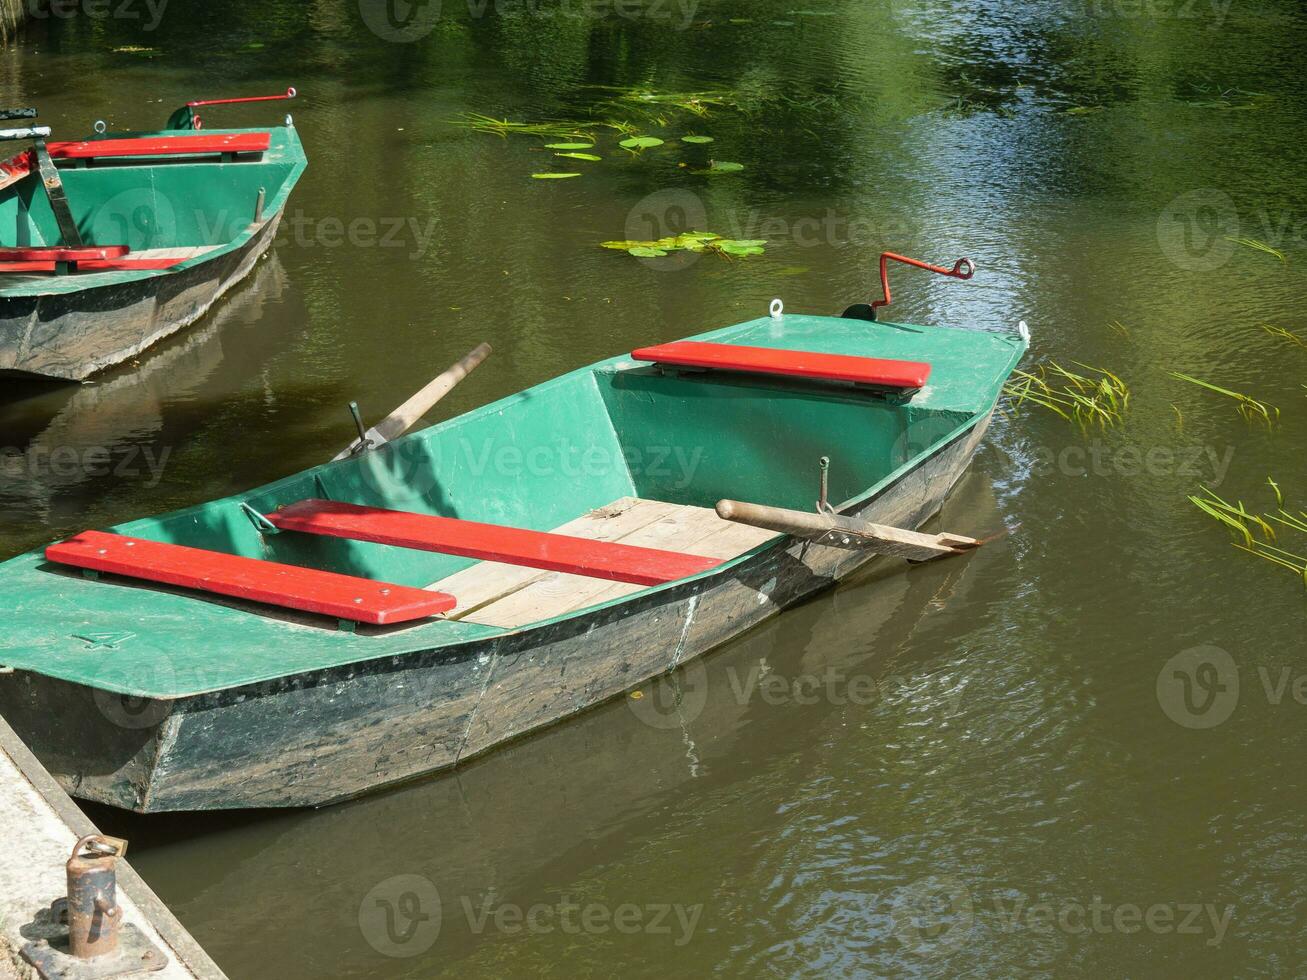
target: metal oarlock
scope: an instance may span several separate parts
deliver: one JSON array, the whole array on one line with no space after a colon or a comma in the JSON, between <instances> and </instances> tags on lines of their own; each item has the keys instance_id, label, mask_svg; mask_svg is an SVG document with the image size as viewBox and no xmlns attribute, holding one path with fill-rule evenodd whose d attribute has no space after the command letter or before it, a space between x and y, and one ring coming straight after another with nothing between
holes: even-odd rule
<instances>
[{"instance_id":1,"label":"metal oarlock","mask_svg":"<svg viewBox=\"0 0 1307 980\"><path fill-rule=\"evenodd\" d=\"M123 911L117 900L116 864L126 853L127 841L96 834L79 839L66 865L67 897L56 900L47 912L45 925L57 930L53 936L34 940L22 949L23 956L45 980L103 980L162 970L169 959L134 925L123 922Z\"/></svg>"}]
</instances>

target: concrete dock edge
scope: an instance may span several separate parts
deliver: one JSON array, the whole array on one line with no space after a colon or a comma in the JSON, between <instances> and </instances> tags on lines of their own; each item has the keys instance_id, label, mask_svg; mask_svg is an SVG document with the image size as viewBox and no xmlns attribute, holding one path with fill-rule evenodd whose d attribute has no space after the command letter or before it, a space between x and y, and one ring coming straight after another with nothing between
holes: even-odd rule
<instances>
[{"instance_id":1,"label":"concrete dock edge","mask_svg":"<svg viewBox=\"0 0 1307 980\"><path fill-rule=\"evenodd\" d=\"M0 722L0 979L36 977L19 953L26 940L22 931L54 899L62 895L66 886L64 864L79 837L99 832L1 717ZM166 952L170 962L166 970L138 976L203 980L227 980L223 973L163 903L125 860L117 866L119 903L125 912L124 921L134 924Z\"/></svg>"}]
</instances>

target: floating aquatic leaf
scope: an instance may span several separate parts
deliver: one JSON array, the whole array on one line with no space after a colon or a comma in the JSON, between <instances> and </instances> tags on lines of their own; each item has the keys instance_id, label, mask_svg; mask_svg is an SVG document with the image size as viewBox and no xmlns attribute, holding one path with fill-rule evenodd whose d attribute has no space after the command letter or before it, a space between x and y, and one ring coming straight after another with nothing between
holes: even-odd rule
<instances>
[{"instance_id":1,"label":"floating aquatic leaf","mask_svg":"<svg viewBox=\"0 0 1307 980\"><path fill-rule=\"evenodd\" d=\"M745 169L743 164L727 161L711 161L708 169L700 169L692 172L699 174L713 175L739 172Z\"/></svg>"},{"instance_id":2,"label":"floating aquatic leaf","mask_svg":"<svg viewBox=\"0 0 1307 980\"><path fill-rule=\"evenodd\" d=\"M557 150L585 150L590 149L595 145L591 142L561 142L546 144L546 148Z\"/></svg>"},{"instance_id":3,"label":"floating aquatic leaf","mask_svg":"<svg viewBox=\"0 0 1307 980\"><path fill-rule=\"evenodd\" d=\"M764 250L765 240L750 240L748 241L724 241L717 244L720 250L730 255L741 256L763 254Z\"/></svg>"},{"instance_id":4,"label":"floating aquatic leaf","mask_svg":"<svg viewBox=\"0 0 1307 980\"><path fill-rule=\"evenodd\" d=\"M642 151L645 149L663 145L664 141L660 138L649 136L638 136L622 140L619 145L626 149L634 151Z\"/></svg>"},{"instance_id":5,"label":"floating aquatic leaf","mask_svg":"<svg viewBox=\"0 0 1307 980\"><path fill-rule=\"evenodd\" d=\"M534 179L564 179L578 177L582 175L580 173L566 172L544 172L542 173L534 173L530 176Z\"/></svg>"},{"instance_id":6,"label":"floating aquatic leaf","mask_svg":"<svg viewBox=\"0 0 1307 980\"><path fill-rule=\"evenodd\" d=\"M687 135L682 137L682 142L689 144L705 144L714 142L714 138L710 136L696 135Z\"/></svg>"},{"instance_id":7,"label":"floating aquatic leaf","mask_svg":"<svg viewBox=\"0 0 1307 980\"><path fill-rule=\"evenodd\" d=\"M557 157L567 158L593 162L602 160L601 156L586 153L572 152L562 152L554 154Z\"/></svg>"},{"instance_id":8,"label":"floating aquatic leaf","mask_svg":"<svg viewBox=\"0 0 1307 980\"><path fill-rule=\"evenodd\" d=\"M674 251L687 251L697 253L711 251L723 257L742 257L764 253L765 240L730 240L715 234L695 231L657 240L637 241L609 241L601 243L602 247L615 250L625 251L636 257L659 257Z\"/></svg>"}]
</instances>

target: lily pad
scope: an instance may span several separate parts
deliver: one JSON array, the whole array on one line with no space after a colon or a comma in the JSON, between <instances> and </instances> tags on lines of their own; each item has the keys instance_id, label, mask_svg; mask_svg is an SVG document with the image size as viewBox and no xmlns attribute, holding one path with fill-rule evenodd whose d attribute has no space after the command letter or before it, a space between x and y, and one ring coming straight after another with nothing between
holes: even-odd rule
<instances>
[{"instance_id":1,"label":"lily pad","mask_svg":"<svg viewBox=\"0 0 1307 980\"><path fill-rule=\"evenodd\" d=\"M649 241L610 241L601 243L602 247L626 252L634 257L647 258L664 256L674 251L686 251L696 253L710 251L724 257L744 257L764 253L765 240L731 240L715 234L696 231Z\"/></svg>"},{"instance_id":2,"label":"lily pad","mask_svg":"<svg viewBox=\"0 0 1307 980\"><path fill-rule=\"evenodd\" d=\"M554 155L560 157L594 162L602 160L602 157L597 155L577 152L561 152Z\"/></svg>"},{"instance_id":3,"label":"lily pad","mask_svg":"<svg viewBox=\"0 0 1307 980\"><path fill-rule=\"evenodd\" d=\"M710 162L709 171L716 173L725 173L738 172L744 170L744 165L736 162L714 160Z\"/></svg>"},{"instance_id":4,"label":"lily pad","mask_svg":"<svg viewBox=\"0 0 1307 980\"><path fill-rule=\"evenodd\" d=\"M546 144L546 148L557 150L585 150L593 148L594 144L590 142L562 142Z\"/></svg>"},{"instance_id":5,"label":"lily pad","mask_svg":"<svg viewBox=\"0 0 1307 980\"><path fill-rule=\"evenodd\" d=\"M535 173L530 176L534 179L567 179L581 176L581 173L563 172L545 172L541 173Z\"/></svg>"},{"instance_id":6,"label":"lily pad","mask_svg":"<svg viewBox=\"0 0 1307 980\"><path fill-rule=\"evenodd\" d=\"M645 149L663 145L664 141L660 138L648 136L638 136L622 140L619 145L625 149L641 151Z\"/></svg>"},{"instance_id":7,"label":"lily pad","mask_svg":"<svg viewBox=\"0 0 1307 980\"><path fill-rule=\"evenodd\" d=\"M705 144L714 142L714 138L710 136L694 135L687 135L682 137L682 142L689 144Z\"/></svg>"}]
</instances>

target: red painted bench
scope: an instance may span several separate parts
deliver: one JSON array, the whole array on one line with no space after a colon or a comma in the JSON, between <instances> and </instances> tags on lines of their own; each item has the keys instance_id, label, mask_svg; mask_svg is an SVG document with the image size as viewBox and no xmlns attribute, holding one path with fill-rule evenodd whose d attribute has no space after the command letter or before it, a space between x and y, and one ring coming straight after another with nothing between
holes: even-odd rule
<instances>
[{"instance_id":1,"label":"red painted bench","mask_svg":"<svg viewBox=\"0 0 1307 980\"><path fill-rule=\"evenodd\" d=\"M52 261L2 261L0 265L0 273L21 273L52 272L56 271L56 263Z\"/></svg>"},{"instance_id":2,"label":"red painted bench","mask_svg":"<svg viewBox=\"0 0 1307 980\"><path fill-rule=\"evenodd\" d=\"M52 142L47 144L51 158L69 160L142 156L206 155L263 152L269 149L271 141L270 132L256 133L184 135L162 137L112 138L71 142Z\"/></svg>"},{"instance_id":3,"label":"red painted bench","mask_svg":"<svg viewBox=\"0 0 1307 980\"><path fill-rule=\"evenodd\" d=\"M296 503L266 516L271 523L284 530L351 539L643 585L659 585L697 574L722 564L716 559L532 530L321 500L310 499Z\"/></svg>"},{"instance_id":4,"label":"red painted bench","mask_svg":"<svg viewBox=\"0 0 1307 980\"><path fill-rule=\"evenodd\" d=\"M453 609L457 601L450 595L314 569L275 563L206 550L89 530L68 541L47 547L46 558L56 563L302 611L330 616L349 622L390 625L426 618Z\"/></svg>"},{"instance_id":5,"label":"red painted bench","mask_svg":"<svg viewBox=\"0 0 1307 980\"><path fill-rule=\"evenodd\" d=\"M168 257L162 258L148 257L146 258L127 258L112 260L83 260L76 263L74 271L82 272L97 271L117 271L162 270L168 269L190 260L185 257Z\"/></svg>"},{"instance_id":6,"label":"red painted bench","mask_svg":"<svg viewBox=\"0 0 1307 980\"><path fill-rule=\"evenodd\" d=\"M71 247L55 245L43 246L0 247L0 261L26 262L31 261L51 261L110 260L119 259L128 254L130 250L126 245Z\"/></svg>"},{"instance_id":7,"label":"red painted bench","mask_svg":"<svg viewBox=\"0 0 1307 980\"><path fill-rule=\"evenodd\" d=\"M692 341L679 341L666 344L642 348L632 352L632 359L676 366L722 370L856 383L896 389L917 390L925 385L931 370L928 363Z\"/></svg>"}]
</instances>

